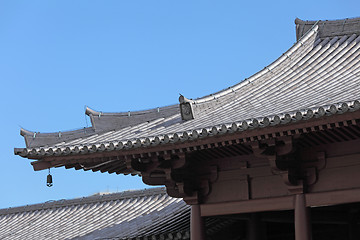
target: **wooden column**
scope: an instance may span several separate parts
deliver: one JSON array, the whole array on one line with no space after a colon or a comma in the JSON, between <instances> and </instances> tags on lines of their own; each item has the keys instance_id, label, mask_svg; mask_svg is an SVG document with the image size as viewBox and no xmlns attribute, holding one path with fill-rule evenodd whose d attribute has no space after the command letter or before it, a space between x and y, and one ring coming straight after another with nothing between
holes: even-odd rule
<instances>
[{"instance_id":1,"label":"wooden column","mask_svg":"<svg viewBox=\"0 0 360 240\"><path fill-rule=\"evenodd\" d=\"M191 240L205 240L205 227L203 218L201 216L200 205L198 204L194 204L196 205L191 205L191 222L190 224Z\"/></svg>"},{"instance_id":2,"label":"wooden column","mask_svg":"<svg viewBox=\"0 0 360 240\"><path fill-rule=\"evenodd\" d=\"M262 228L259 214L257 213L252 213L250 216L250 218L247 224L247 240L259 240L261 235Z\"/></svg>"},{"instance_id":3,"label":"wooden column","mask_svg":"<svg viewBox=\"0 0 360 240\"><path fill-rule=\"evenodd\" d=\"M302 194L297 194L295 197L295 240L310 240L312 239L311 234L311 228L309 215L309 211L306 207L305 195L301 193Z\"/></svg>"},{"instance_id":4,"label":"wooden column","mask_svg":"<svg viewBox=\"0 0 360 240\"><path fill-rule=\"evenodd\" d=\"M356 240L360 239L359 237L360 237L358 225L358 219L356 215L356 213L352 212L354 213L350 213L348 224L349 234L349 240Z\"/></svg>"}]
</instances>

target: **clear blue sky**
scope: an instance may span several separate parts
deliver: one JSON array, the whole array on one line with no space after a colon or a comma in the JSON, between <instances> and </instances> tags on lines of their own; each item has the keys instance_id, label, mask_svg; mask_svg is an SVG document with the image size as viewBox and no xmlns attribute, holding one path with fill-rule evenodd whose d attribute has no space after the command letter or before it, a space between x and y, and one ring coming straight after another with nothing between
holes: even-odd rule
<instances>
[{"instance_id":1,"label":"clear blue sky","mask_svg":"<svg viewBox=\"0 0 360 240\"><path fill-rule=\"evenodd\" d=\"M25 147L23 139L19 134L20 127L33 131L54 132L81 128L91 123L85 118L84 105L103 112L115 112L145 109L177 103L179 92L189 98L201 97L235 84L257 72L276 59L295 42L295 28L294 21L296 17L306 20L340 19L359 16L360 1L209 1L131 0L126 1L36 0L28 1L0 0L0 109L1 113L0 162L0 208L85 196L98 192L145 188L140 178L120 175L69 170L62 168L52 169L54 185L51 189L45 186L47 171L34 172L29 160L13 155L13 147Z\"/></svg>"}]
</instances>

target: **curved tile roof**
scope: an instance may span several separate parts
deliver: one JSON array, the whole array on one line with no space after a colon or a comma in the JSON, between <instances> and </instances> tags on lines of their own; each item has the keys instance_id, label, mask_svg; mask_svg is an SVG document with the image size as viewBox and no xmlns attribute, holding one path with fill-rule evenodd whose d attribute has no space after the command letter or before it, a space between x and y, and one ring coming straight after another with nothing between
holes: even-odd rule
<instances>
[{"instance_id":1,"label":"curved tile roof","mask_svg":"<svg viewBox=\"0 0 360 240\"><path fill-rule=\"evenodd\" d=\"M101 195L102 194L70 200L51 201L45 203L5 209L0 209L0 239L8 240L25 239L31 240L54 239L75 239L79 240L110 239L126 240L151 239L190 239L190 206L180 199L171 197L167 195L164 188L150 188L152 189L137 190ZM211 236L217 234L225 228L236 221L233 219L226 219L208 218L205 220L207 236Z\"/></svg>"},{"instance_id":2,"label":"curved tile roof","mask_svg":"<svg viewBox=\"0 0 360 240\"><path fill-rule=\"evenodd\" d=\"M169 107L134 113L105 114L92 111L87 111L92 120L94 132L87 136L80 136L66 139L57 136L57 143L41 140L44 135L30 133L25 136L27 144L27 149L15 149L15 154L28 157L41 158L45 156L75 154L97 151L108 151L126 148L148 147L154 145L184 141L226 133L295 122L358 110L360 106L360 52L359 17L348 21L343 27L349 31L343 32L339 24L340 20L309 23L296 20L298 29L301 24L312 25L292 47L274 62L249 78L229 88L201 98L187 101L191 108L192 119L184 121L179 106L174 105ZM332 33L327 37L326 31Z\"/></svg>"},{"instance_id":3,"label":"curved tile roof","mask_svg":"<svg viewBox=\"0 0 360 240\"><path fill-rule=\"evenodd\" d=\"M45 239L107 239L111 238L122 239L129 239L144 235L184 233L189 230L189 221L190 207L181 200L170 197L166 194L164 188L154 188L145 190L129 191L105 195L101 195L69 200L63 200L21 207L5 209L0 209L0 239L32 239L36 240Z\"/></svg>"}]
</instances>

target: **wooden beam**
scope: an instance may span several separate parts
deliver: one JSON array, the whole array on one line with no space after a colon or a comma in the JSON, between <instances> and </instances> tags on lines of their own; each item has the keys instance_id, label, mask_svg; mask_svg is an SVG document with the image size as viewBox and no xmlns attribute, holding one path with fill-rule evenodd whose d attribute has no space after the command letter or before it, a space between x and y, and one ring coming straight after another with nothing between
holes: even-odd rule
<instances>
[{"instance_id":1,"label":"wooden beam","mask_svg":"<svg viewBox=\"0 0 360 240\"><path fill-rule=\"evenodd\" d=\"M34 162L31 162L31 164L33 167L34 171L37 171L47 169L52 167L51 163L46 161L38 161Z\"/></svg>"},{"instance_id":2,"label":"wooden beam","mask_svg":"<svg viewBox=\"0 0 360 240\"><path fill-rule=\"evenodd\" d=\"M314 207L331 205L342 204L358 202L360 202L360 188L343 190L328 192L314 193L306 194L306 205L309 207Z\"/></svg>"},{"instance_id":3,"label":"wooden beam","mask_svg":"<svg viewBox=\"0 0 360 240\"><path fill-rule=\"evenodd\" d=\"M294 208L294 196L285 196L283 197L271 198L242 201L229 202L204 204L200 205L201 211L202 216L212 216L234 214L270 211L289 210Z\"/></svg>"},{"instance_id":4,"label":"wooden beam","mask_svg":"<svg viewBox=\"0 0 360 240\"><path fill-rule=\"evenodd\" d=\"M202 216L213 216L235 214L258 212L274 211L289 210L294 209L295 195L288 195L290 196L277 197L273 198L255 199L244 201L237 201L218 203L201 204L200 207ZM312 193L304 194L306 198L306 207L315 207L360 202L360 188L355 189L342 190L329 192Z\"/></svg>"}]
</instances>

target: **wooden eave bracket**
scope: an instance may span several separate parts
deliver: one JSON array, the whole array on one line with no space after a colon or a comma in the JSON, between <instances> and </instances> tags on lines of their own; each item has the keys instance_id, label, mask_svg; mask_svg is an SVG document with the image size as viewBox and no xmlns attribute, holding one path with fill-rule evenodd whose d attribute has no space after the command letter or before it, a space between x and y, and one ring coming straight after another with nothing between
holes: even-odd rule
<instances>
[{"instance_id":1,"label":"wooden eave bracket","mask_svg":"<svg viewBox=\"0 0 360 240\"><path fill-rule=\"evenodd\" d=\"M179 152L171 154L167 153L154 155L150 156L146 155L143 156L138 154L126 156L125 160L127 167L141 172L143 182L149 185L165 185L167 189L168 194L173 197L188 199L189 202L202 202L199 198L207 196L211 190L211 184L218 179L218 167L214 165L203 167L198 166L195 162L189 161L188 157L185 152Z\"/></svg>"},{"instance_id":2,"label":"wooden eave bracket","mask_svg":"<svg viewBox=\"0 0 360 240\"><path fill-rule=\"evenodd\" d=\"M282 178L284 183L287 187L289 192L293 194L297 194L306 192L309 187L317 182L318 178L318 171L325 168L326 164L326 157L324 152L317 152L315 158L311 161L302 161L302 159L296 159L299 154L296 153L296 147L292 136L285 136L274 139L270 139L266 141L257 142L253 142L250 144L252 148L254 156L261 158L267 158L269 162L271 171L274 175L278 175ZM289 161L301 161L294 164L299 166L297 166L296 172L301 173L301 176L295 179L292 178L290 169L279 169L278 162L281 159L289 159Z\"/></svg>"},{"instance_id":3,"label":"wooden eave bracket","mask_svg":"<svg viewBox=\"0 0 360 240\"><path fill-rule=\"evenodd\" d=\"M184 197L183 199L188 205L192 205L199 204L200 202L200 196L199 192L194 192L193 195Z\"/></svg>"}]
</instances>

